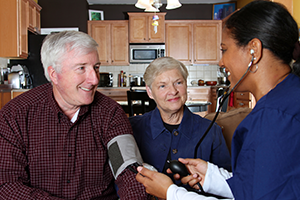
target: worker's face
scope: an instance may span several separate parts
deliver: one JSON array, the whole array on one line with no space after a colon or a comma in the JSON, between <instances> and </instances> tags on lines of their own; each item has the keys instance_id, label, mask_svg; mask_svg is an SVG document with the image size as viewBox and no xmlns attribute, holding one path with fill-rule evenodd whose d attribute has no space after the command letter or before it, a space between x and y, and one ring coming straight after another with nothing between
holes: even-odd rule
<instances>
[{"instance_id":1,"label":"worker's face","mask_svg":"<svg viewBox=\"0 0 300 200\"><path fill-rule=\"evenodd\" d=\"M246 47L239 47L236 43L234 39L230 36L230 33L228 29L223 29L222 36L222 41L221 45L222 57L220 61L219 62L219 66L221 67L225 67L227 72L231 73L228 77L228 78L231 84L231 87L233 87L243 75L247 69L249 63L251 59L249 52ZM244 79L238 87L239 90L243 90L247 81Z\"/></svg>"},{"instance_id":2,"label":"worker's face","mask_svg":"<svg viewBox=\"0 0 300 200\"><path fill-rule=\"evenodd\" d=\"M67 108L75 108L83 105L87 105L92 103L96 92L100 76L99 72L100 64L97 51L94 51L87 54L77 54L73 51L67 53L63 59L61 63L60 71L50 70L50 75L53 85L54 95L56 100L62 109Z\"/></svg>"},{"instance_id":3,"label":"worker's face","mask_svg":"<svg viewBox=\"0 0 300 200\"><path fill-rule=\"evenodd\" d=\"M184 78L177 68L172 70L169 70L164 72L157 76L151 86L151 89L147 87L148 94L150 98L154 99L157 105L157 106L161 113L173 113L178 111L182 108L185 103L187 99L187 84Z\"/></svg>"}]
</instances>

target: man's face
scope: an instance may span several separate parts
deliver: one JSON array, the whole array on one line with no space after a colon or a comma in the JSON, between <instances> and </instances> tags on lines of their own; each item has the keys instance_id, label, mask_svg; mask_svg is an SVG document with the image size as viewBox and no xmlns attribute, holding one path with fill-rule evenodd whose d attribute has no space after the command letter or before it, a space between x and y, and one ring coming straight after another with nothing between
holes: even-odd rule
<instances>
[{"instance_id":1,"label":"man's face","mask_svg":"<svg viewBox=\"0 0 300 200\"><path fill-rule=\"evenodd\" d=\"M95 93L96 92L100 76L99 71L100 63L97 51L94 51L87 54L77 54L73 51L67 53L61 62L61 66L60 71L56 71L50 66L48 70L53 84L53 88L54 96L59 105L64 111L67 109L73 109L85 105L91 104L93 101Z\"/></svg>"}]
</instances>

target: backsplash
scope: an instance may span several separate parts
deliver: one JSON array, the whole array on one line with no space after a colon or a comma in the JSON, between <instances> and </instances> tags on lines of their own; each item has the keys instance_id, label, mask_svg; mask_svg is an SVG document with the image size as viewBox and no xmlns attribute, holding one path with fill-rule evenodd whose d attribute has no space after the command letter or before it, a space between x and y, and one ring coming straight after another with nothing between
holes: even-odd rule
<instances>
[{"instance_id":1,"label":"backsplash","mask_svg":"<svg viewBox=\"0 0 300 200\"><path fill-rule=\"evenodd\" d=\"M217 73L219 66L215 65L204 64L202 65L186 66L188 70L189 74L187 81L189 87L190 85L191 87L191 81L196 80L197 82L200 78L201 79L205 81L217 81ZM100 68L100 72L109 72L113 73L113 86L117 88L118 82L118 74L119 74L121 70L126 73L127 77L130 74L136 74L143 75L148 65L149 64L130 64L130 66L101 66Z\"/></svg>"}]
</instances>

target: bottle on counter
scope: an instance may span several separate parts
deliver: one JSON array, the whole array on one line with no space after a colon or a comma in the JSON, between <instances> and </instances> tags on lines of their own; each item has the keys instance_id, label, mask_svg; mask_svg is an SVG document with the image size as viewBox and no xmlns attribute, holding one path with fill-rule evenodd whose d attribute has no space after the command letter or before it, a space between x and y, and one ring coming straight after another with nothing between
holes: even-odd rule
<instances>
[{"instance_id":1,"label":"bottle on counter","mask_svg":"<svg viewBox=\"0 0 300 200\"><path fill-rule=\"evenodd\" d=\"M123 87L126 87L127 79L126 72L124 72L123 75Z\"/></svg>"},{"instance_id":2,"label":"bottle on counter","mask_svg":"<svg viewBox=\"0 0 300 200\"><path fill-rule=\"evenodd\" d=\"M124 74L122 70L121 72L120 70L119 79L118 87L123 87L124 78Z\"/></svg>"}]
</instances>

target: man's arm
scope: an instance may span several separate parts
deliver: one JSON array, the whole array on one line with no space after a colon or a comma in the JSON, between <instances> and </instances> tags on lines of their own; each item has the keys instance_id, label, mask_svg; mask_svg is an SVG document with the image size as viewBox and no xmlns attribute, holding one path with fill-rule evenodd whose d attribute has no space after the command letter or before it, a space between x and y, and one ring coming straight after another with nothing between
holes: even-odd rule
<instances>
[{"instance_id":1,"label":"man's arm","mask_svg":"<svg viewBox=\"0 0 300 200\"><path fill-rule=\"evenodd\" d=\"M31 186L29 169L28 160L26 156L26 149L20 129L19 124L13 118L13 116L8 116L1 112L0 113L0 175L0 199L22 200L39 199L57 200L61 198L53 197L48 193L44 191L37 188Z\"/></svg>"}]
</instances>

